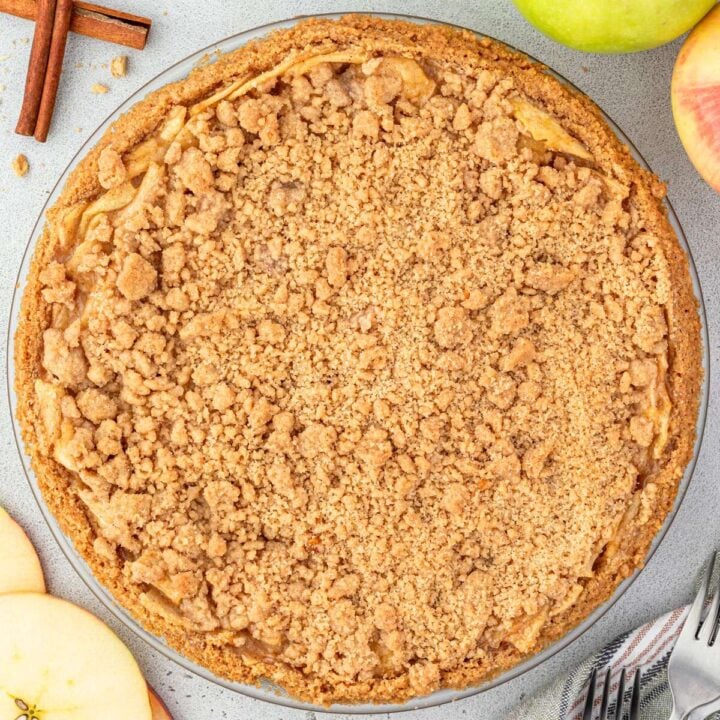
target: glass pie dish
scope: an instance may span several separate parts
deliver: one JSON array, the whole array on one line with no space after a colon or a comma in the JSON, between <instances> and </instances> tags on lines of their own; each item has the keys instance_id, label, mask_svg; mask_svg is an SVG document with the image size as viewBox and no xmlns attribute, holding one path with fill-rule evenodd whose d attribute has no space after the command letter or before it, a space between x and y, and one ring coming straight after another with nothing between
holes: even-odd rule
<instances>
[{"instance_id":1,"label":"glass pie dish","mask_svg":"<svg viewBox=\"0 0 720 720\"><path fill-rule=\"evenodd\" d=\"M123 622L161 652L184 667L218 684L259 699L279 703L291 708L325 710L288 698L275 686L249 687L217 678L205 669L189 661L166 646L162 641L143 630L93 577L68 540L61 532L40 496L34 476L25 464L27 475L42 512L59 543L73 565L99 599ZM62 176L48 201L48 205L54 202L67 177L90 147L94 146L111 122L147 93L182 78L199 62L205 62L212 52L229 52L272 30L292 25L296 19L265 26L234 36L210 48L205 48L171 67L142 88L117 109L88 140ZM509 671L482 686L461 691L444 690L402 705L374 705L332 706L331 710L350 712L385 712L427 707L462 698L506 681L537 665L564 647L588 628L610 607L632 580L630 579L617 589L612 598L558 642ZM42 227L41 214L26 251L17 286L24 286L30 259ZM706 375L702 396L694 457L697 455L704 422L708 384ZM8 340L8 351L17 326L19 305L17 296L13 301L13 312ZM689 255L682 231L672 211L668 208L670 218L680 243ZM686 472L678 493L676 508L682 498L692 471L693 461ZM703 328L705 334L704 312L701 302L701 295L696 275L691 267L695 291L700 303ZM650 554L660 541L673 517L672 511L652 546ZM14 382L14 367L9 364L8 387L12 389ZM606 118L622 141L629 145L627 138ZM14 411L17 403L10 389L10 404ZM403 19L420 23L427 21L418 18L407 17ZM635 156L640 165L648 167L636 151ZM704 337L704 347L707 352L707 342ZM15 427L16 437L20 434Z\"/></svg>"}]
</instances>

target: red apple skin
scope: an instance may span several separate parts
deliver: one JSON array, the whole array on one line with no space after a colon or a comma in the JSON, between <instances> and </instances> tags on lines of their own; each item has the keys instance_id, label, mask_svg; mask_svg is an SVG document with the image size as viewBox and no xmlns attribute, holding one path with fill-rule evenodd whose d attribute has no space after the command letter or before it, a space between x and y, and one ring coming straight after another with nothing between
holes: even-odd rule
<instances>
[{"instance_id":1,"label":"red apple skin","mask_svg":"<svg viewBox=\"0 0 720 720\"><path fill-rule=\"evenodd\" d=\"M152 720L174 720L167 707L164 703L150 686L148 686L149 697L152 714Z\"/></svg>"},{"instance_id":2,"label":"red apple skin","mask_svg":"<svg viewBox=\"0 0 720 720\"><path fill-rule=\"evenodd\" d=\"M677 58L673 74L671 92L673 114L679 136L690 159L700 174L716 191L720 192L720 5L718 5L700 22L687 38Z\"/></svg>"}]
</instances>

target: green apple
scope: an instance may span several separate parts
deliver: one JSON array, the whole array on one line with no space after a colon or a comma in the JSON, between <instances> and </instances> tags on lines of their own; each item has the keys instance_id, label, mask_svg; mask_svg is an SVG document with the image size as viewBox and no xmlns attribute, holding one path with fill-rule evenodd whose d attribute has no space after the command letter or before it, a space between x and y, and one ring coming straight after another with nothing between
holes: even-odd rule
<instances>
[{"instance_id":1,"label":"green apple","mask_svg":"<svg viewBox=\"0 0 720 720\"><path fill-rule=\"evenodd\" d=\"M693 27L715 4L715 0L513 0L527 20L551 38L567 46L588 52L609 53L624 53L650 49L672 41Z\"/></svg>"}]
</instances>

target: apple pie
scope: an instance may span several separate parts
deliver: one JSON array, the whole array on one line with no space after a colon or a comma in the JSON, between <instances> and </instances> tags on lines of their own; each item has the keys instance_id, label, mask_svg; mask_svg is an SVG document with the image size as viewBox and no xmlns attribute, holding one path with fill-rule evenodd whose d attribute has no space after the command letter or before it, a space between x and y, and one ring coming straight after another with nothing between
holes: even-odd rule
<instances>
[{"instance_id":1,"label":"apple pie","mask_svg":"<svg viewBox=\"0 0 720 720\"><path fill-rule=\"evenodd\" d=\"M19 419L44 499L97 577L142 625L220 676L248 684L269 678L295 696L315 703L401 701L444 687L468 687L511 667L576 626L639 566L670 508L693 449L701 374L700 324L688 264L663 208L664 185L638 165L587 98L561 84L538 65L496 42L444 27L353 16L302 22L195 69L186 79L154 92L118 120L75 169L47 217L26 284L15 348Z\"/></svg>"}]
</instances>

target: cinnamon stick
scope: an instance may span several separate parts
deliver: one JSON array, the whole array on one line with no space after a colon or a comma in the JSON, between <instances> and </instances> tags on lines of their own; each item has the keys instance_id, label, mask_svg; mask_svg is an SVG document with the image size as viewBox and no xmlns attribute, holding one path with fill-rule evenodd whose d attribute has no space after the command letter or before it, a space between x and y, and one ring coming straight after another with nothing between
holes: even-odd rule
<instances>
[{"instance_id":1,"label":"cinnamon stick","mask_svg":"<svg viewBox=\"0 0 720 720\"><path fill-rule=\"evenodd\" d=\"M73 0L57 0L51 43L42 95L34 135L35 139L41 142L46 141L54 109L63 62L67 37L69 30L73 8Z\"/></svg>"},{"instance_id":2,"label":"cinnamon stick","mask_svg":"<svg viewBox=\"0 0 720 720\"><path fill-rule=\"evenodd\" d=\"M37 19L29 61L22 107L16 127L16 133L29 136L34 132L39 111L50 50L56 6L56 0L38 0L37 7Z\"/></svg>"},{"instance_id":3,"label":"cinnamon stick","mask_svg":"<svg viewBox=\"0 0 720 720\"><path fill-rule=\"evenodd\" d=\"M79 0L75 0L69 29L76 33L137 49L144 49L151 24L150 19L97 5ZM0 11L16 16L33 20L38 17L38 9L42 0L0 0Z\"/></svg>"}]
</instances>

